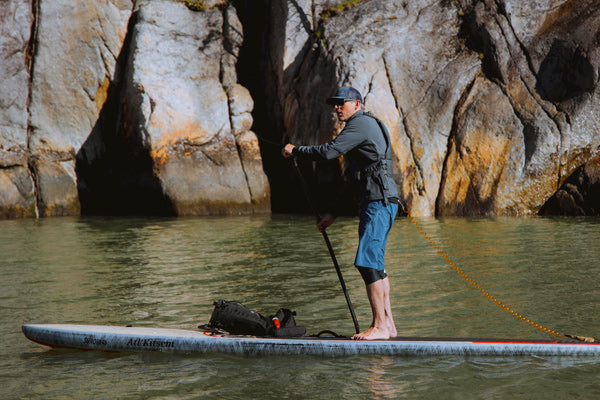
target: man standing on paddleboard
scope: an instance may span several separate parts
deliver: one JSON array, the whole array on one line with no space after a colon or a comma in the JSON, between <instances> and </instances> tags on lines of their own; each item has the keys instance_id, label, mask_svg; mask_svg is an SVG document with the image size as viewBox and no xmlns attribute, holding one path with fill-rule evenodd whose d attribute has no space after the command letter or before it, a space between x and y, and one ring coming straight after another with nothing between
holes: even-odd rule
<instances>
[{"instance_id":1,"label":"man standing on paddleboard","mask_svg":"<svg viewBox=\"0 0 600 400\"><path fill-rule=\"evenodd\" d=\"M382 122L370 114L362 111L363 100L359 91L352 87L346 86L338 89L334 96L327 99L327 103L333 106L339 121L345 122L344 128L331 142L315 146L296 146L288 143L281 152L286 158L291 156L314 161L325 161L344 156L352 177L359 182L358 200L360 204L359 233L359 243L354 264L364 280L373 315L372 324L367 330L353 335L353 339L363 340L386 339L398 335L393 319L390 300L390 284L385 269L384 258L388 234L391 229L398 210L399 199L397 188L392 178L393 162L389 132ZM317 223L318 230L322 231L332 224L336 218L333 214L324 214Z\"/></svg>"}]
</instances>

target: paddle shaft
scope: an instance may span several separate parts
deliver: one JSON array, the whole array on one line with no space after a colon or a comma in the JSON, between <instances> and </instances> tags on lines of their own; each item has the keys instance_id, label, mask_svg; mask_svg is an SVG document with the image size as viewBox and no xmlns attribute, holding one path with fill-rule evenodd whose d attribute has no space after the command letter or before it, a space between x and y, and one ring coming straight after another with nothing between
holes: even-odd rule
<instances>
[{"instance_id":1,"label":"paddle shaft","mask_svg":"<svg viewBox=\"0 0 600 400\"><path fill-rule=\"evenodd\" d=\"M358 323L345 282L331 243L324 227L321 232L328 249L335 268L348 306L352 317L356 333L360 332ZM315 214L317 221L322 219L313 203L312 199L310 195L308 186L299 168L295 157L292 157L294 167L297 175L301 182L303 189L305 195L310 207Z\"/></svg>"}]
</instances>

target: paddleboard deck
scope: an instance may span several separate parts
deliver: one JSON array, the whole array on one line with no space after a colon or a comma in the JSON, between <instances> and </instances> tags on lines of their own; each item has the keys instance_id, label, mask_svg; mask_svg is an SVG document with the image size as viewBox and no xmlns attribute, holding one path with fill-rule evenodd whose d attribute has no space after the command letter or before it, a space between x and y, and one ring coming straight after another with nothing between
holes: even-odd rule
<instances>
[{"instance_id":1,"label":"paddleboard deck","mask_svg":"<svg viewBox=\"0 0 600 400\"><path fill-rule=\"evenodd\" d=\"M27 338L42 345L58 348L64 348L113 352L145 352L156 351L187 354L204 353L223 353L253 355L285 355L296 354L319 355L346 355L369 354L404 356L449 355L519 356L524 355L549 356L574 355L600 356L600 343L593 343L484 339L447 339L399 337L386 340L360 341L344 338L307 336L294 338L280 338L222 335L214 335L208 332L193 330L161 328L64 324L24 324L21 329Z\"/></svg>"}]
</instances>

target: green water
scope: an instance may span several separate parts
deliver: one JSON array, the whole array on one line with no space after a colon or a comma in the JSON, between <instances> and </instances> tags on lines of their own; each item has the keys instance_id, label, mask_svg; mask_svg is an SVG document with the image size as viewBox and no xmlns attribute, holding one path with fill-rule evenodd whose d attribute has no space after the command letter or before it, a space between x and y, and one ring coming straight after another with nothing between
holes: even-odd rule
<instances>
[{"instance_id":1,"label":"green water","mask_svg":"<svg viewBox=\"0 0 600 400\"><path fill-rule=\"evenodd\" d=\"M326 248L310 217L277 215L270 217L235 217L175 219L135 218L52 218L37 220L0 221L1 298L0 399L191 399L210 398L239 399L257 398L326 399L402 398L419 399L592 399L600 397L600 359L569 357L404 357L364 356L338 357L290 356L257 357L225 355L113 354L49 349L26 340L19 329L23 323L74 323L172 327L193 329L210 318L212 302L220 298L236 300L267 315L284 306L297 311L297 322L313 333L327 328L342 334L353 334L353 324ZM600 218L572 219L518 218L476 219L418 219L424 229L464 271L496 297L534 321L558 332L600 336L600 321L596 317L600 296L598 280L600 272ZM388 241L387 265L392 285L393 312L401 336L549 338L544 334L515 319L467 285L432 248L407 219L398 219ZM351 267L356 243L356 219L340 219L328 231L337 255L362 328L370 323L370 311L360 277Z\"/></svg>"}]
</instances>

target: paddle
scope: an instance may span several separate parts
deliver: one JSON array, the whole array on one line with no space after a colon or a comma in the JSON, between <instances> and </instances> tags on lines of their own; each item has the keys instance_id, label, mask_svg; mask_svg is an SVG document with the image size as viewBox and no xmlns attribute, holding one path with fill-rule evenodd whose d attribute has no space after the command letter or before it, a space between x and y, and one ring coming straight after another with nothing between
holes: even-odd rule
<instances>
[{"instance_id":1,"label":"paddle","mask_svg":"<svg viewBox=\"0 0 600 400\"><path fill-rule=\"evenodd\" d=\"M356 333L360 332L359 326L343 277L333 249L325 229L324 227L321 231L335 268L348 306L352 317ZM295 157L292 157L293 164L297 175L301 182L305 196L308 202L310 207L315 214L317 220L318 222L321 218L313 203L310 195L308 186L299 168Z\"/></svg>"}]
</instances>

